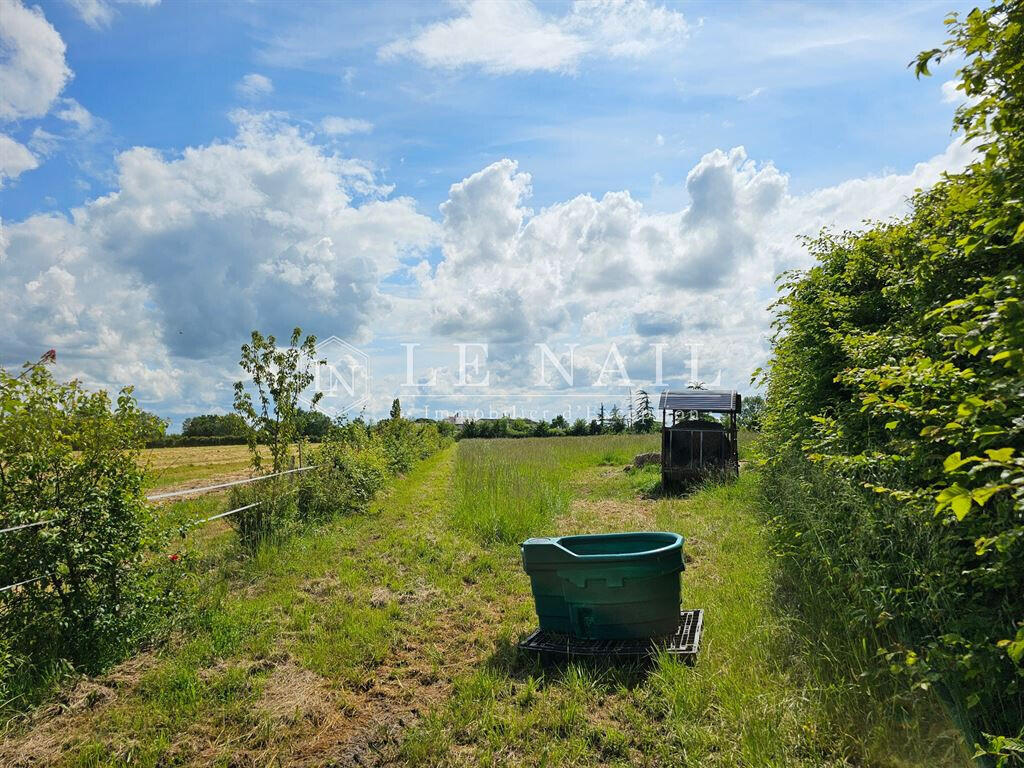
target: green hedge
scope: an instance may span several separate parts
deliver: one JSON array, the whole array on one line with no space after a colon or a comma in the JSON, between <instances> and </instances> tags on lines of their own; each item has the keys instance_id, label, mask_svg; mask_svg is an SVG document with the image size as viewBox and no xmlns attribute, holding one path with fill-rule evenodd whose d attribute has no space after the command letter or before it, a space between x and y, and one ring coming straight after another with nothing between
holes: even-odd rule
<instances>
[{"instance_id":1,"label":"green hedge","mask_svg":"<svg viewBox=\"0 0 1024 768\"><path fill-rule=\"evenodd\" d=\"M317 469L302 473L297 497L297 513L301 520L325 520L337 516L365 511L377 491L393 476L406 472L416 463L450 444L453 439L435 423L414 423L401 418L385 420L369 428L356 423L332 433L311 456L310 463L317 465Z\"/></svg>"},{"instance_id":2,"label":"green hedge","mask_svg":"<svg viewBox=\"0 0 1024 768\"><path fill-rule=\"evenodd\" d=\"M966 56L960 85L970 99L958 110L956 124L981 147L975 163L913 199L913 213L905 220L875 225L859 233L824 234L807 244L817 264L808 271L786 274L776 309L778 330L767 374L768 394L761 448L767 458L764 487L785 569L829 612L838 631L858 635L877 660L873 670L905 681L911 689L938 689L971 741L1003 759L1012 752L1010 739L1024 736L1024 319L1024 67L1024 4L1012 1L951 21L951 43L921 56L919 72L943 55Z\"/></svg>"},{"instance_id":3,"label":"green hedge","mask_svg":"<svg viewBox=\"0 0 1024 768\"><path fill-rule=\"evenodd\" d=\"M147 441L145 448L186 447L241 445L247 444L247 438L243 436L194 436L171 435Z\"/></svg>"}]
</instances>

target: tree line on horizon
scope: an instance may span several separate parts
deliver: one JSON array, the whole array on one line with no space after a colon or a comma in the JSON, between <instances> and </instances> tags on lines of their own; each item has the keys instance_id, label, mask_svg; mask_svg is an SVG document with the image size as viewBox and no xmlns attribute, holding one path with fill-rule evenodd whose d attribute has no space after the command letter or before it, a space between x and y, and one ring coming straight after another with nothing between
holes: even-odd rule
<instances>
[{"instance_id":1,"label":"tree line on horizon","mask_svg":"<svg viewBox=\"0 0 1024 768\"><path fill-rule=\"evenodd\" d=\"M579 418L570 423L563 415L559 414L549 421L503 416L497 419L469 420L462 427L458 435L458 439L479 438L511 438L601 435L606 434L645 434L654 432L661 428L655 416L649 394L640 389L625 412L615 403L607 410L604 403L600 403L596 418L589 420ZM738 418L739 428L759 432L766 399L760 395L753 395L743 399L743 410ZM716 417L703 413L700 418L719 421Z\"/></svg>"}]
</instances>

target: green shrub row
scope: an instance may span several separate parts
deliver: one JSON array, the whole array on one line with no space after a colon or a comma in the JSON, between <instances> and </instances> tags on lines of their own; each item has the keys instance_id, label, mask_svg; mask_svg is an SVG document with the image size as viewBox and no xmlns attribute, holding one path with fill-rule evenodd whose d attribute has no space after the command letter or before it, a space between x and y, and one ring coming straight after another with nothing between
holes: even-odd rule
<instances>
[{"instance_id":1,"label":"green shrub row","mask_svg":"<svg viewBox=\"0 0 1024 768\"><path fill-rule=\"evenodd\" d=\"M355 428L335 433L327 438L314 453L311 462L318 468L302 475L298 488L297 511L302 520L317 521L365 511L376 492L393 476L406 472L418 461L428 457L452 442L452 438L439 425L430 423L414 423L401 418L381 422L369 428Z\"/></svg>"},{"instance_id":2,"label":"green shrub row","mask_svg":"<svg viewBox=\"0 0 1024 768\"><path fill-rule=\"evenodd\" d=\"M148 440L145 444L145 448L190 447L244 445L248 443L248 439L245 435L227 436L197 436L169 435L164 437Z\"/></svg>"},{"instance_id":3,"label":"green shrub row","mask_svg":"<svg viewBox=\"0 0 1024 768\"><path fill-rule=\"evenodd\" d=\"M907 682L909 690L937 690L967 736L982 751L1007 761L1024 730L1024 306L1024 3L1006 1L949 21L952 36L944 48L923 53L917 62L920 75L937 59L963 57L959 88L966 94L955 121L979 150L974 163L912 199L913 213L904 220L874 225L860 232L826 233L808 243L817 264L808 271L786 274L776 309L776 336L767 375L768 394L761 448L766 459L764 488L784 566L812 603L830 607L815 620L850 635L874 658L869 671Z\"/></svg>"},{"instance_id":4,"label":"green shrub row","mask_svg":"<svg viewBox=\"0 0 1024 768\"><path fill-rule=\"evenodd\" d=\"M269 537L281 536L304 524L322 522L341 516L365 511L376 493L394 476L407 472L418 461L431 455L452 442L449 427L433 423L416 423L398 417L369 426L360 421L332 429L310 456L309 463L317 468L299 474L238 487L230 495L231 509L259 502L258 506L229 518L244 542L259 544Z\"/></svg>"}]
</instances>

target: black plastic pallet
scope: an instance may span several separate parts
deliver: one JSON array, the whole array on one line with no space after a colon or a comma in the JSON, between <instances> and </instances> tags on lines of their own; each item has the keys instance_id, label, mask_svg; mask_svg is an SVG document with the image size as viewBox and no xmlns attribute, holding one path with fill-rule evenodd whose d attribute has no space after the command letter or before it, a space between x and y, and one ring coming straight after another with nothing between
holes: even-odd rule
<instances>
[{"instance_id":1,"label":"black plastic pallet","mask_svg":"<svg viewBox=\"0 0 1024 768\"><path fill-rule=\"evenodd\" d=\"M654 638L624 639L588 639L538 629L517 644L520 649L547 655L611 658L646 658L660 651L677 657L691 665L695 663L703 627L703 609L681 610L679 626L673 634Z\"/></svg>"}]
</instances>

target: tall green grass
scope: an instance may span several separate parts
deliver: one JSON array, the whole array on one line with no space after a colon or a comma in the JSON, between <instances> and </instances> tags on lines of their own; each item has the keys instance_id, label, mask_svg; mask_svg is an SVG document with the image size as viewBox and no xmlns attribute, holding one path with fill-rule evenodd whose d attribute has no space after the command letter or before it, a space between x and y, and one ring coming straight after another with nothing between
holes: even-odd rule
<instances>
[{"instance_id":1,"label":"tall green grass","mask_svg":"<svg viewBox=\"0 0 1024 768\"><path fill-rule=\"evenodd\" d=\"M452 520L455 527L472 534L483 544L514 544L532 536L553 535L553 521L568 510L572 495L567 479L567 469L598 465L621 466L628 464L636 454L651 450L656 441L651 435L620 435L589 438L574 437L509 440L465 440L458 443L458 455L453 482Z\"/></svg>"},{"instance_id":2,"label":"tall green grass","mask_svg":"<svg viewBox=\"0 0 1024 768\"><path fill-rule=\"evenodd\" d=\"M885 498L872 498L849 481L794 455L781 458L763 470L758 492L764 523L778 561L776 601L793 618L794 640L806 655L808 674L833 718L872 741L883 740L897 723L907 739L930 740L941 730L949 741L957 742L954 725L969 744L983 743L982 734L970 724L980 711L968 712L963 704L969 696L935 671L920 673L925 663L906 654L932 621L953 634L966 606L941 585L949 543L937 537L922 535L922 520L916 509ZM1019 700L991 691L1000 713L989 713L988 720L1021 716Z\"/></svg>"},{"instance_id":3,"label":"tall green grass","mask_svg":"<svg viewBox=\"0 0 1024 768\"><path fill-rule=\"evenodd\" d=\"M455 497L451 515L455 526L473 535L483 544L511 544L533 535L541 535L548 530L553 519L567 509L570 499L568 491L560 480L557 466L538 460L530 439L512 442L466 441L459 444L459 453L453 480Z\"/></svg>"},{"instance_id":4,"label":"tall green grass","mask_svg":"<svg viewBox=\"0 0 1024 768\"><path fill-rule=\"evenodd\" d=\"M410 765L650 766L683 765L807 767L865 765L897 768L965 765L954 727L924 708L911 709L869 699L875 691L859 683L856 672L829 663L848 651L833 644L816 645L805 615L788 610L771 533L762 522L760 476L752 471L722 483L708 482L684 496L646 493L658 479L658 468L621 472L629 457L656 447L657 435L640 441L605 437L589 439L460 442L453 499L453 522L476 538L495 537L483 546L517 572L517 556L494 531L502 531L510 543L532 535L556 535L641 528L678 531L686 538L687 568L682 577L683 605L705 609L705 633L697 666L690 667L663 655L650 666L573 663L542 667L531 655L518 652L514 642L535 625L527 578L519 574L517 610L506 607L489 657L454 679L451 695L404 737L399 761ZM545 504L553 485L564 510L560 512Z\"/></svg>"}]
</instances>

